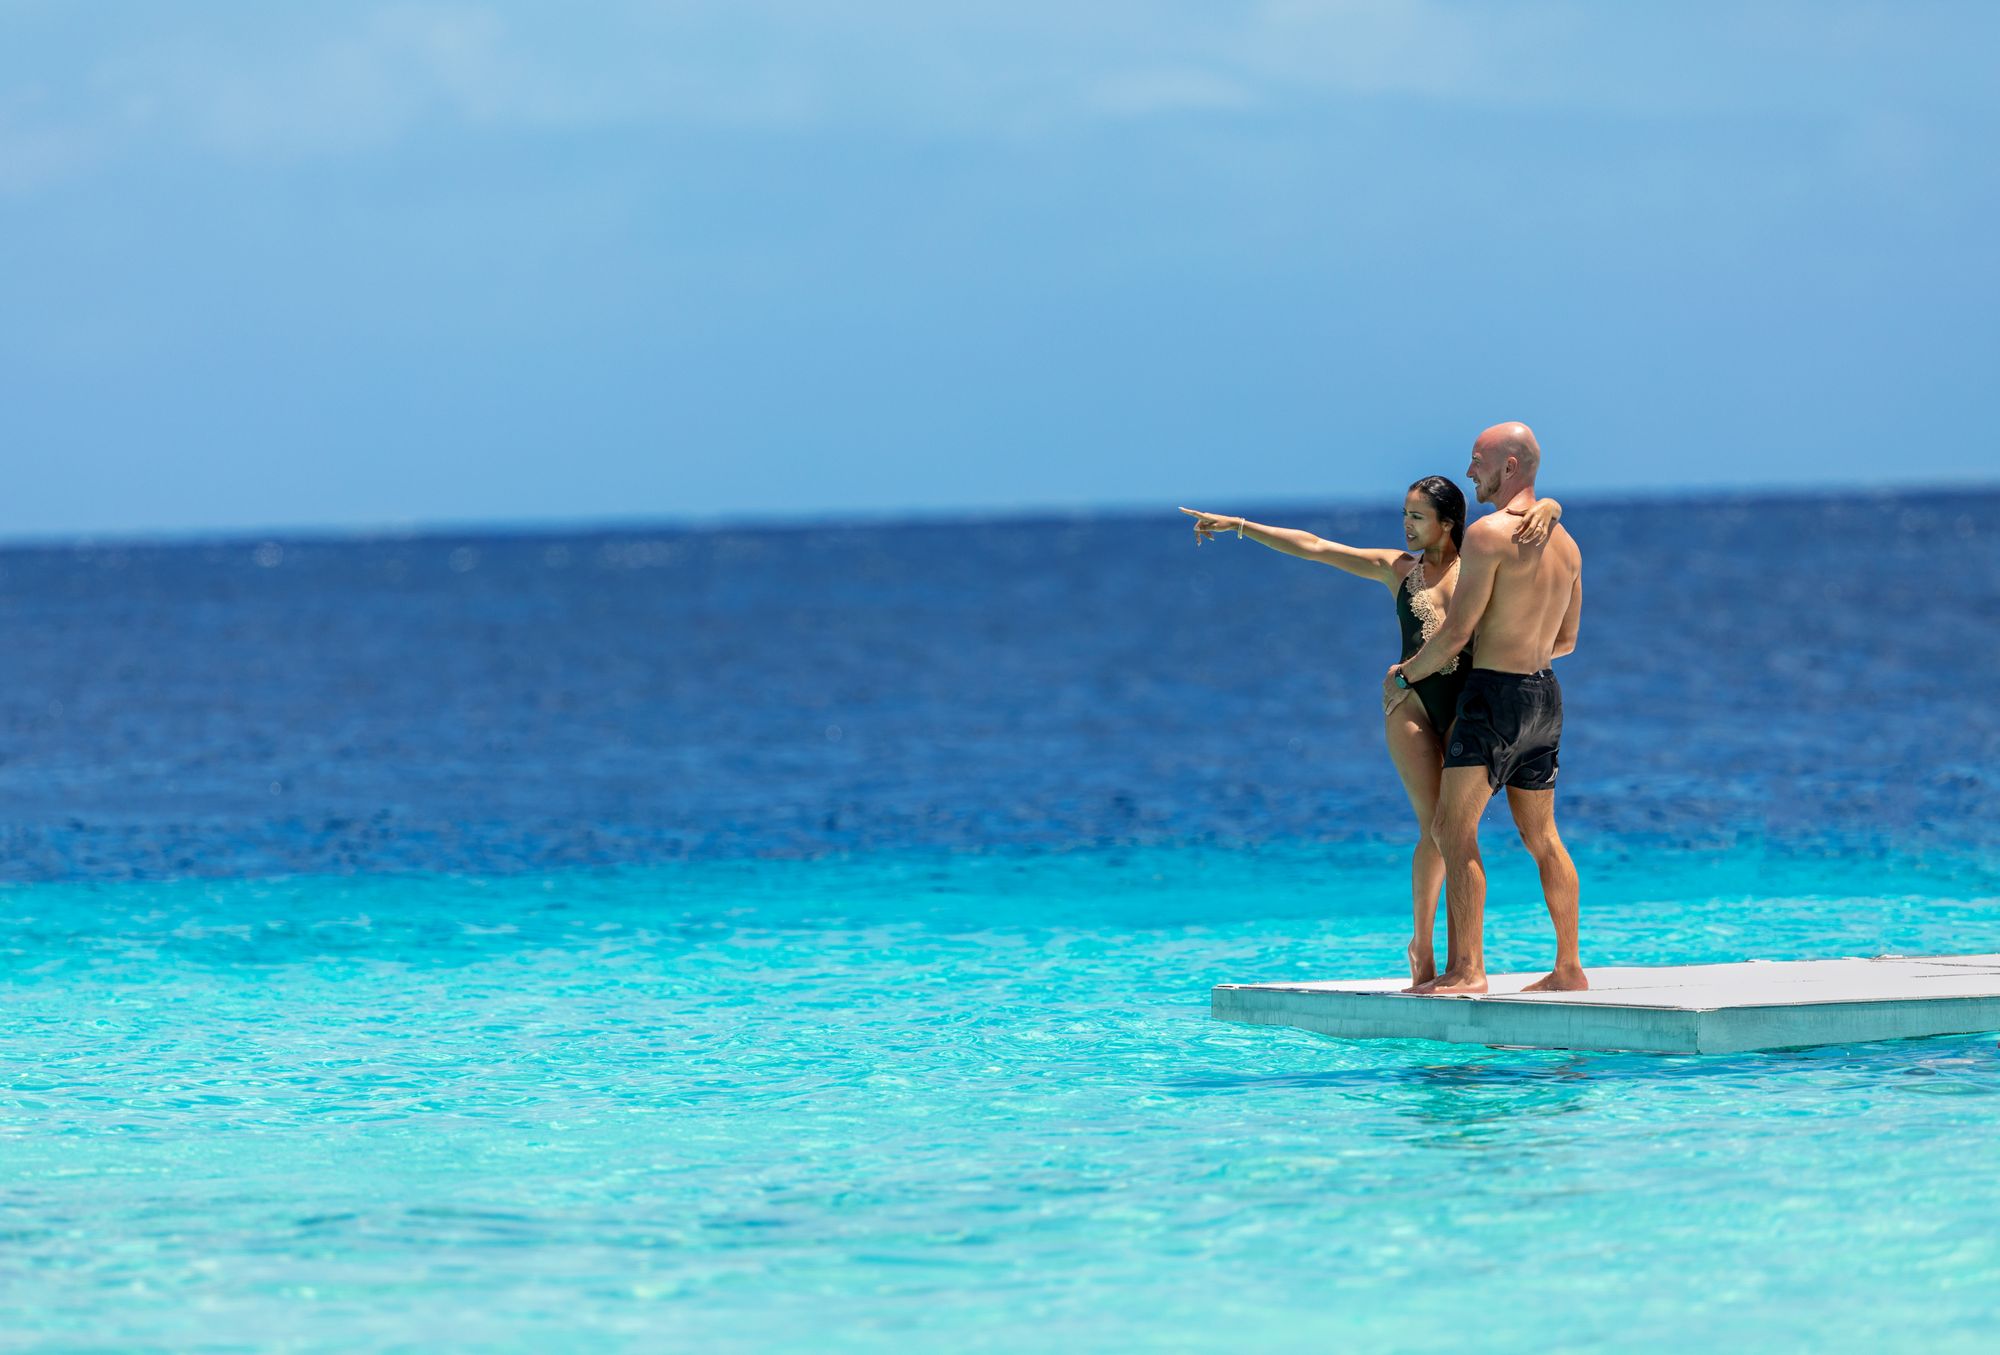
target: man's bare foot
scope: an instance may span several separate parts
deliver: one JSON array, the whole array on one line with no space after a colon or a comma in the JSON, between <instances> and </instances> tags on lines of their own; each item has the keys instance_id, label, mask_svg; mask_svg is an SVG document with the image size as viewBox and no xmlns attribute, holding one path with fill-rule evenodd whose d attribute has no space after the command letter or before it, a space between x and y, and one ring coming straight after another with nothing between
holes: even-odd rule
<instances>
[{"instance_id":1,"label":"man's bare foot","mask_svg":"<svg viewBox=\"0 0 2000 1355\"><path fill-rule=\"evenodd\" d=\"M1411 974L1411 987L1403 991L1413 991L1417 986L1433 981L1436 976L1435 957L1428 946L1420 947L1414 939L1405 950Z\"/></svg>"},{"instance_id":2,"label":"man's bare foot","mask_svg":"<svg viewBox=\"0 0 2000 1355\"><path fill-rule=\"evenodd\" d=\"M1426 988L1428 994L1441 996L1485 994L1488 990L1487 980L1483 971L1448 972Z\"/></svg>"},{"instance_id":3,"label":"man's bare foot","mask_svg":"<svg viewBox=\"0 0 2000 1355\"><path fill-rule=\"evenodd\" d=\"M1589 988L1587 977L1580 966L1560 966L1543 978L1525 986L1523 992L1548 992L1583 991Z\"/></svg>"}]
</instances>

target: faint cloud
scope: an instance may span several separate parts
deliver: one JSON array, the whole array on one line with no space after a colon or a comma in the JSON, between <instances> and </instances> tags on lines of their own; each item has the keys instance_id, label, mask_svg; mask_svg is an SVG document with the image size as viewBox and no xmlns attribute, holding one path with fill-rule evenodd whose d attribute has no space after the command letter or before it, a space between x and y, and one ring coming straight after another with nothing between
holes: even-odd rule
<instances>
[{"instance_id":1,"label":"faint cloud","mask_svg":"<svg viewBox=\"0 0 2000 1355\"><path fill-rule=\"evenodd\" d=\"M369 151L431 129L582 128L666 120L793 124L819 115L820 52L780 43L775 58L757 56L754 30L732 45L712 30L726 7L698 4L674 8L709 17L705 25L646 23L650 6L558 12L462 4L408 4L359 10L327 5L259 12L252 23L225 24L211 11L191 11L181 31L162 39L118 42L72 79L81 87L70 126L47 131L31 145L18 133L16 180L39 182L82 161L56 158L56 147L89 140L124 145L155 138L230 158L274 160ZM718 58L718 45L752 60Z\"/></svg>"},{"instance_id":2,"label":"faint cloud","mask_svg":"<svg viewBox=\"0 0 2000 1355\"><path fill-rule=\"evenodd\" d=\"M65 43L12 58L52 90L26 116L0 92L0 191L31 192L111 156L174 148L251 161L369 153L434 132L678 127L845 131L1004 140L1058 137L1107 119L1230 114L1341 99L1403 98L1444 105L1545 108L1645 117L1760 111L1840 122L1866 97L1961 98L1984 79L1972 57L1945 62L1948 78L1911 89L1913 53L1936 49L1949 23L1892 7L1838 6L1841 23L1812 23L1813 8L1784 3L1717 12L1695 23L1677 6L1608 6L1564 0L1472 5L1430 0L1273 0L1231 7L1167 0L1098 0L1093 5L875 0L835 8L766 0L604 0L582 8L467 0L370 5L304 0L286 5L215 0L153 13L151 25L71 26Z\"/></svg>"},{"instance_id":3,"label":"faint cloud","mask_svg":"<svg viewBox=\"0 0 2000 1355\"><path fill-rule=\"evenodd\" d=\"M1880 111L1856 118L1839 141L1839 156L1857 179L1874 182L1878 187L1906 187L1924 180L1939 170L1945 153L1939 136L1929 125L1898 111Z\"/></svg>"},{"instance_id":4,"label":"faint cloud","mask_svg":"<svg viewBox=\"0 0 2000 1355\"><path fill-rule=\"evenodd\" d=\"M0 195L24 195L68 176L86 166L94 157L93 139L86 126L62 117L54 108L46 87L35 85L0 93Z\"/></svg>"},{"instance_id":5,"label":"faint cloud","mask_svg":"<svg viewBox=\"0 0 2000 1355\"><path fill-rule=\"evenodd\" d=\"M1244 64L1265 79L1292 85L1355 94L1412 93L1459 102L1486 98L1496 69L1543 44L1549 26L1545 16L1512 10L1503 17L1477 7L1447 6L1416 0L1276 0L1256 7L1234 46Z\"/></svg>"},{"instance_id":6,"label":"faint cloud","mask_svg":"<svg viewBox=\"0 0 2000 1355\"><path fill-rule=\"evenodd\" d=\"M533 73L505 51L503 28L495 16L481 10L431 7L376 10L350 24L301 33L258 32L194 35L113 55L98 66L90 79L101 106L131 131L156 130L230 156L273 157L356 150L393 142L429 118L471 123L491 122L534 93Z\"/></svg>"},{"instance_id":7,"label":"faint cloud","mask_svg":"<svg viewBox=\"0 0 2000 1355\"><path fill-rule=\"evenodd\" d=\"M91 139L81 128L20 126L0 118L0 194L13 196L29 194L70 176L88 166L95 157Z\"/></svg>"},{"instance_id":8,"label":"faint cloud","mask_svg":"<svg viewBox=\"0 0 2000 1355\"><path fill-rule=\"evenodd\" d=\"M1240 110L1256 104L1255 94L1243 83L1207 72L1195 70L1148 70L1111 75L1098 83L1087 103L1119 116L1147 116L1178 113Z\"/></svg>"}]
</instances>

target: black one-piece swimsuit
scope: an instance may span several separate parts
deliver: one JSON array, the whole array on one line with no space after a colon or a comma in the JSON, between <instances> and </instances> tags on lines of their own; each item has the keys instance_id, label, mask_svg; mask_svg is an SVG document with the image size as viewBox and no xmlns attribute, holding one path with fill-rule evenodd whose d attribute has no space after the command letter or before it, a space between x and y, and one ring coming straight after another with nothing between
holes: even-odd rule
<instances>
[{"instance_id":1,"label":"black one-piece swimsuit","mask_svg":"<svg viewBox=\"0 0 2000 1355\"><path fill-rule=\"evenodd\" d=\"M1434 731L1442 738L1448 733L1454 721L1459 697L1472 667L1471 650L1469 646L1437 673L1411 684L1411 689L1422 703ZM1402 634L1402 663L1411 659L1435 632L1441 620L1426 601L1412 602L1416 590L1428 581L1420 579L1425 566L1420 558L1408 572L1396 593L1396 607ZM1419 608L1433 618L1427 626Z\"/></svg>"}]
</instances>

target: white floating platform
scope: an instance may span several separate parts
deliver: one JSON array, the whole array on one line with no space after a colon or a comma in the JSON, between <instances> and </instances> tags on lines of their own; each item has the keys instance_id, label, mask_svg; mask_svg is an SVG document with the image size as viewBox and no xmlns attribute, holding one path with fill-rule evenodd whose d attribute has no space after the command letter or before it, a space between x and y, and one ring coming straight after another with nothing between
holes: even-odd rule
<instances>
[{"instance_id":1,"label":"white floating platform","mask_svg":"<svg viewBox=\"0 0 2000 1355\"><path fill-rule=\"evenodd\" d=\"M1491 975L1486 996L1418 996L1399 993L1407 979L1216 985L1212 993L1212 1016L1219 1020L1294 1027L1343 1039L1417 1039L1507 1047L1686 1054L1734 1052L2000 1031L2000 954L1740 963L1669 967L1590 969L1588 992L1527 993L1520 990L1540 974Z\"/></svg>"}]
</instances>

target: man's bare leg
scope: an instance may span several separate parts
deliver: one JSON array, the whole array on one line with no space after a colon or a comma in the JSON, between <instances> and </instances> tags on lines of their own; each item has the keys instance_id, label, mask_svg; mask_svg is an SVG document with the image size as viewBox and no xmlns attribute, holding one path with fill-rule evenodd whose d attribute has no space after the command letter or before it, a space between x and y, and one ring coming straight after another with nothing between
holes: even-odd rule
<instances>
[{"instance_id":1,"label":"man's bare leg","mask_svg":"<svg viewBox=\"0 0 2000 1355\"><path fill-rule=\"evenodd\" d=\"M1485 993L1487 988L1483 949L1483 913L1487 886L1478 841L1479 821L1492 792L1484 767L1451 767L1442 771L1436 837L1446 865L1447 905L1452 947L1445 972L1433 984L1416 986L1412 991L1443 995Z\"/></svg>"},{"instance_id":2,"label":"man's bare leg","mask_svg":"<svg viewBox=\"0 0 2000 1355\"><path fill-rule=\"evenodd\" d=\"M1581 991L1590 986L1580 962L1579 935L1579 879L1554 823L1554 790L1529 791L1509 787L1508 803L1523 844L1537 863L1542 887L1556 936L1557 950L1555 969L1544 978L1526 986L1525 991Z\"/></svg>"}]
</instances>

